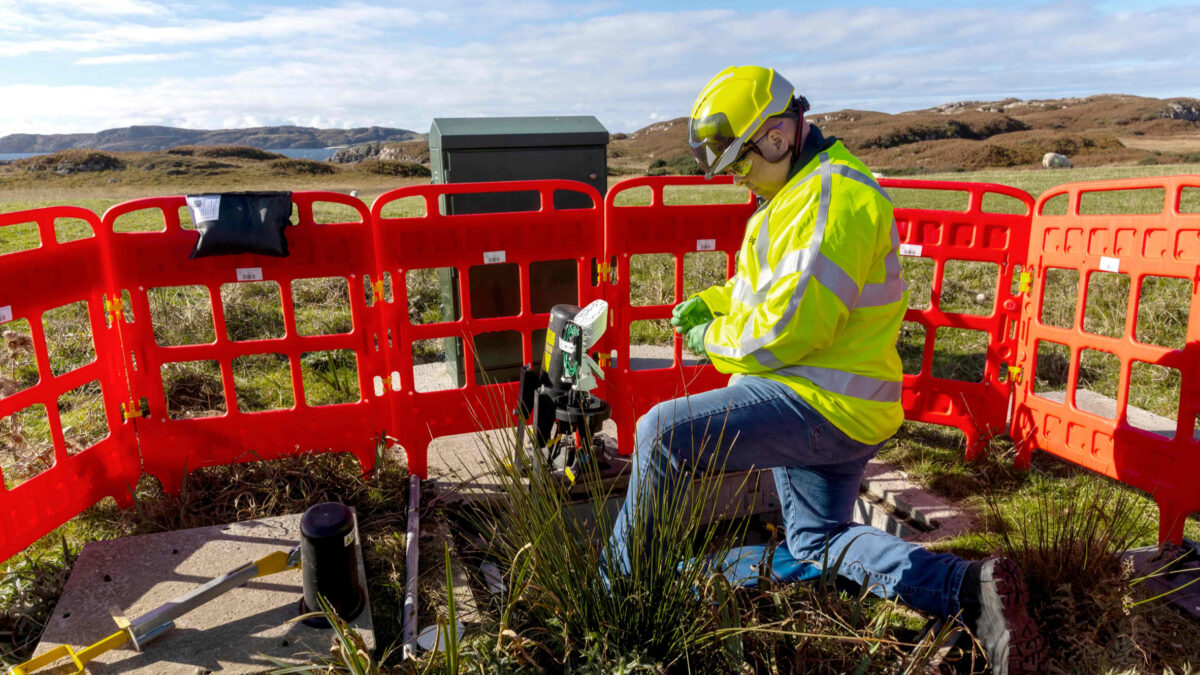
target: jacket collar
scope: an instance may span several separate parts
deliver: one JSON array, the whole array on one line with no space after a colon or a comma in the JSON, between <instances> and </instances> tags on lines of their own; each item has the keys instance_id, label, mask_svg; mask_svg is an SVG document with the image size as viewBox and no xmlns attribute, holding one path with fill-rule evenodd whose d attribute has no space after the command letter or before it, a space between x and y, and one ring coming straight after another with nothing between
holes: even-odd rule
<instances>
[{"instance_id":1,"label":"jacket collar","mask_svg":"<svg viewBox=\"0 0 1200 675\"><path fill-rule=\"evenodd\" d=\"M810 129L804 145L801 149L789 170L788 176L785 186L790 185L795 177L805 169L819 153L831 147L839 140L834 136L825 137L819 128L813 123ZM768 205L773 200L766 200L760 197L757 201L756 213Z\"/></svg>"},{"instance_id":2,"label":"jacket collar","mask_svg":"<svg viewBox=\"0 0 1200 675\"><path fill-rule=\"evenodd\" d=\"M821 152L827 149L836 143L838 139L832 136L826 137L814 123L810 128L808 136L803 146L798 154L789 171L788 177L789 181L799 173Z\"/></svg>"}]
</instances>

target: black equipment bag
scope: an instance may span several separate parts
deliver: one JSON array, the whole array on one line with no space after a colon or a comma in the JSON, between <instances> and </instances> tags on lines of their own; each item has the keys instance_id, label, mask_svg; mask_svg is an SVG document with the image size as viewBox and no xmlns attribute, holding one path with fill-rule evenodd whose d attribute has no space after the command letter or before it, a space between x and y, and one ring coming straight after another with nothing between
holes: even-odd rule
<instances>
[{"instance_id":1,"label":"black equipment bag","mask_svg":"<svg viewBox=\"0 0 1200 675\"><path fill-rule=\"evenodd\" d=\"M292 205L290 192L233 192L190 195L186 196L189 212L200 236L190 256L191 259L209 256L251 253L285 258L289 252L284 230L290 223Z\"/></svg>"}]
</instances>

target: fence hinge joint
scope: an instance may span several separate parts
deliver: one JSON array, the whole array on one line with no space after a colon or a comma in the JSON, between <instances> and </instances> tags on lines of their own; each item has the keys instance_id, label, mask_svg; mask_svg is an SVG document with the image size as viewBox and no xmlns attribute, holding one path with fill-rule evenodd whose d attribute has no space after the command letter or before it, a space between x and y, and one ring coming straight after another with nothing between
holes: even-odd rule
<instances>
[{"instance_id":1,"label":"fence hinge joint","mask_svg":"<svg viewBox=\"0 0 1200 675\"><path fill-rule=\"evenodd\" d=\"M145 417L142 413L140 405L135 401L131 401L122 403L122 417L124 421L128 421L131 419Z\"/></svg>"},{"instance_id":2,"label":"fence hinge joint","mask_svg":"<svg viewBox=\"0 0 1200 675\"><path fill-rule=\"evenodd\" d=\"M1031 289L1032 281L1032 274L1026 271L1021 271L1019 277L1019 283L1018 294L1025 294Z\"/></svg>"},{"instance_id":3,"label":"fence hinge joint","mask_svg":"<svg viewBox=\"0 0 1200 675\"><path fill-rule=\"evenodd\" d=\"M1012 383L1020 383L1022 374L1022 368L1019 366L1007 366L1008 381Z\"/></svg>"},{"instance_id":4,"label":"fence hinge joint","mask_svg":"<svg viewBox=\"0 0 1200 675\"><path fill-rule=\"evenodd\" d=\"M377 303L382 302L384 295L384 285L382 280L378 280L373 282L372 283L372 291L373 303Z\"/></svg>"},{"instance_id":5,"label":"fence hinge joint","mask_svg":"<svg viewBox=\"0 0 1200 675\"><path fill-rule=\"evenodd\" d=\"M105 299L104 304L105 312L111 316L113 322L115 323L122 313L123 307L123 300L119 295L109 299Z\"/></svg>"}]
</instances>

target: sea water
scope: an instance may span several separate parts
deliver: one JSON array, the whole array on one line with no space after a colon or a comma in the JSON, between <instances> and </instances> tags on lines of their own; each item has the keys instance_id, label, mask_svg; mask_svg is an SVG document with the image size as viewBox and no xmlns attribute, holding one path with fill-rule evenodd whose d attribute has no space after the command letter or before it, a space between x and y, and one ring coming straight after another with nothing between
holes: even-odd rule
<instances>
[{"instance_id":1,"label":"sea water","mask_svg":"<svg viewBox=\"0 0 1200 675\"><path fill-rule=\"evenodd\" d=\"M269 152L274 152L292 158L300 158L321 161L329 160L340 148L295 148L291 149L279 149L269 150ZM8 161L36 156L51 153L0 153L0 161Z\"/></svg>"}]
</instances>

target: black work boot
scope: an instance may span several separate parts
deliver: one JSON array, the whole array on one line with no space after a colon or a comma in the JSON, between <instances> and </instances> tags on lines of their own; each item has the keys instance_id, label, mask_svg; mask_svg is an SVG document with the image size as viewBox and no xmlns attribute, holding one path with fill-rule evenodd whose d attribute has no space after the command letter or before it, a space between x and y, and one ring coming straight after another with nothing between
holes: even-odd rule
<instances>
[{"instance_id":1,"label":"black work boot","mask_svg":"<svg viewBox=\"0 0 1200 675\"><path fill-rule=\"evenodd\" d=\"M999 557L970 563L959 593L964 622L984 649L992 672L998 675L1044 672L1046 659L1043 639L1036 625L1026 610L1028 591L1016 562L1009 558Z\"/></svg>"}]
</instances>

